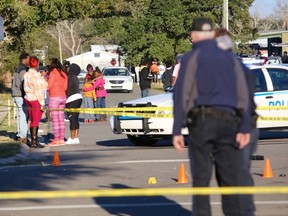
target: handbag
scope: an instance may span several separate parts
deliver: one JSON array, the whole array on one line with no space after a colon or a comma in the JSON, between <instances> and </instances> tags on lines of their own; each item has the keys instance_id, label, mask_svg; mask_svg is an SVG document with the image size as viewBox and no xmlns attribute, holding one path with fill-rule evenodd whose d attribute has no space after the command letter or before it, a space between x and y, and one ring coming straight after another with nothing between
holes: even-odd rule
<instances>
[{"instance_id":1,"label":"handbag","mask_svg":"<svg viewBox=\"0 0 288 216\"><path fill-rule=\"evenodd\" d=\"M151 80L153 79L153 76L151 72L149 72L146 78L146 79Z\"/></svg>"}]
</instances>

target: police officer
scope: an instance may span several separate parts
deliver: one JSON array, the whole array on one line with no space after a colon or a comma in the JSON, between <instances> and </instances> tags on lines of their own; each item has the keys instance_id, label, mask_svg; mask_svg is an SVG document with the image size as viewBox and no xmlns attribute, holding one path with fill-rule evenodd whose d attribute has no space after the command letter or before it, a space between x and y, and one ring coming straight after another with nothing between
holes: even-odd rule
<instances>
[{"instance_id":1,"label":"police officer","mask_svg":"<svg viewBox=\"0 0 288 216\"><path fill-rule=\"evenodd\" d=\"M216 168L216 178L219 186L239 186L238 172L241 167L241 149L248 144L250 137L250 103L247 83L243 66L232 53L219 49L214 38L214 34L211 21L205 18L194 19L190 33L193 43L193 50L186 54L181 61L181 66L173 97L174 107L173 146L179 151L183 151L184 147L184 138L181 134L181 129L188 126L189 132L189 154L194 187L208 187L212 173L213 163ZM197 195L193 197L193 216L210 216L211 212L209 196ZM226 195L222 197L222 208L225 215L241 215L240 210L239 195Z\"/></svg>"},{"instance_id":2,"label":"police officer","mask_svg":"<svg viewBox=\"0 0 288 216\"><path fill-rule=\"evenodd\" d=\"M257 142L259 135L259 130L257 127L256 123L258 116L256 112L256 105L254 101L255 85L256 82L254 74L245 66L245 74L248 86L249 92L249 98L251 105L251 123L250 140L249 144L245 146L242 150L242 155L241 159L242 169L239 170L239 186L254 186L254 182L250 172L251 162L251 156L256 152L257 146ZM233 52L234 44L231 38L230 34L227 30L222 28L215 29L215 36L218 47L225 50ZM241 215L250 216L254 216L256 208L254 204L253 195L249 194L247 195L241 195L240 200L240 209Z\"/></svg>"}]
</instances>

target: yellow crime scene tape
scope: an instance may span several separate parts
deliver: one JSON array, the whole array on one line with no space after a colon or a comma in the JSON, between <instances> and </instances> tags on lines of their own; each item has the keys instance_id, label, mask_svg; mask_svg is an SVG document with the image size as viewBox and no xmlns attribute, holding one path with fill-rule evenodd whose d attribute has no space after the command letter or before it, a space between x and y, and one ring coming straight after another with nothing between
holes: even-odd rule
<instances>
[{"instance_id":1,"label":"yellow crime scene tape","mask_svg":"<svg viewBox=\"0 0 288 216\"><path fill-rule=\"evenodd\" d=\"M114 108L65 108L64 111L69 112L75 112L91 114L101 114L115 116L129 116L133 117L150 118L173 118L173 107L116 107ZM275 117L267 116L259 116L258 120L263 121L288 121L288 114L287 117L283 117L279 116ZM257 110L288 110L288 106L260 106L256 108L258 109ZM1 106L9 107L13 107L13 104L12 106L4 105L0 105ZM55 110L55 109L45 109L50 111ZM2 110L0 112L8 112Z\"/></svg>"},{"instance_id":2,"label":"yellow crime scene tape","mask_svg":"<svg viewBox=\"0 0 288 216\"><path fill-rule=\"evenodd\" d=\"M66 108L65 111L70 112L88 113L91 114L103 114L117 116L129 116L133 117L152 118L173 118L173 114L162 114L148 113L150 112L161 111L165 112L166 111L171 111L172 113L172 107L162 107L165 109L160 108L156 109L157 108L148 108L144 107L146 108Z\"/></svg>"},{"instance_id":3,"label":"yellow crime scene tape","mask_svg":"<svg viewBox=\"0 0 288 216\"><path fill-rule=\"evenodd\" d=\"M112 197L120 197L143 196L165 196L172 195L176 196L187 195L214 195L219 194L223 195L246 194L288 194L288 187L274 186L276 187L204 187L191 188L193 187L185 188L150 188L128 189L116 189L94 190L80 190L58 191L34 191L12 192L0 192L0 200L17 199L41 199L64 198L79 198Z\"/></svg>"},{"instance_id":4,"label":"yellow crime scene tape","mask_svg":"<svg viewBox=\"0 0 288 216\"><path fill-rule=\"evenodd\" d=\"M256 108L258 109L256 110L286 110L287 109L288 111L288 106L260 106Z\"/></svg>"}]
</instances>

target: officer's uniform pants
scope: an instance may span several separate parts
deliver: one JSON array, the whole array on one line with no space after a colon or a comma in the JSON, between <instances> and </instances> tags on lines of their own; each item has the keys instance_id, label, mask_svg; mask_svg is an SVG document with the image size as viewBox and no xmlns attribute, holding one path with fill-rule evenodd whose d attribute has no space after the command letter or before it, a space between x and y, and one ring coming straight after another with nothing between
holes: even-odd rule
<instances>
[{"instance_id":1,"label":"officer's uniform pants","mask_svg":"<svg viewBox=\"0 0 288 216\"><path fill-rule=\"evenodd\" d=\"M218 116L207 114L198 114L194 120L193 125L189 126L189 153L191 164L191 169L193 181L193 187L207 187L209 186L213 168L213 164L215 165L216 177L219 186L239 186L239 171L241 168L241 153L236 142L236 135L238 127L237 117L231 113L223 118L222 116ZM192 216L210 216L211 214L210 201L209 196L203 195L193 196L193 209ZM223 211L226 216L240 216L240 200L238 195L226 195L222 197L222 207Z\"/></svg>"}]
</instances>

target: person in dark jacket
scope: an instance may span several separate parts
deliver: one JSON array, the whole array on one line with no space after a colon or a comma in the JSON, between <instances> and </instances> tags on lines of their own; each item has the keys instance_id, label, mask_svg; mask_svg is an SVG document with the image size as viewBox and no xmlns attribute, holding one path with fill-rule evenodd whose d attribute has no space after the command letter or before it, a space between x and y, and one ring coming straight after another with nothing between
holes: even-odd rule
<instances>
[{"instance_id":1,"label":"person in dark jacket","mask_svg":"<svg viewBox=\"0 0 288 216\"><path fill-rule=\"evenodd\" d=\"M17 134L16 136L18 141L29 145L27 137L28 125L27 120L28 122L28 117L27 106L24 99L25 94L24 89L24 74L28 71L29 61L30 57L28 53L22 53L19 58L20 62L14 73L12 83L12 96L17 109Z\"/></svg>"},{"instance_id":2,"label":"person in dark jacket","mask_svg":"<svg viewBox=\"0 0 288 216\"><path fill-rule=\"evenodd\" d=\"M173 65L172 61L167 61L165 65L166 65L166 69L162 76L163 88L165 91L170 90L168 89L172 87L172 79L173 69Z\"/></svg>"},{"instance_id":3,"label":"person in dark jacket","mask_svg":"<svg viewBox=\"0 0 288 216\"><path fill-rule=\"evenodd\" d=\"M140 79L140 83L139 83L141 91L141 97L145 97L149 96L149 90L151 87L151 82L153 78L152 73L151 75L148 68L149 64L149 61L147 59L143 59L145 60L142 60L139 74ZM149 76L150 75L152 76Z\"/></svg>"},{"instance_id":4,"label":"person in dark jacket","mask_svg":"<svg viewBox=\"0 0 288 216\"><path fill-rule=\"evenodd\" d=\"M67 93L66 108L80 108L82 103L83 98L79 90L79 81L77 76L79 75L81 70L79 66L78 65L73 63L69 67L67 71L68 71L68 84ZM67 113L70 123L70 136L66 142L64 143L67 144L79 144L80 142L79 138L78 137L80 125L79 124L79 112L69 112L69 109Z\"/></svg>"},{"instance_id":5,"label":"person in dark jacket","mask_svg":"<svg viewBox=\"0 0 288 216\"><path fill-rule=\"evenodd\" d=\"M173 143L176 150L183 151L185 144L181 129L187 126L189 131L188 140L189 153L191 169L193 180L193 187L209 187L213 165L214 163L216 170L216 178L219 186L239 186L238 174L243 165L240 163L242 154L241 150L249 143L250 137L250 124L251 122L249 92L244 70L243 66L234 54L223 50L218 47L214 38L215 33L212 28L212 23L209 19L203 18L194 19L190 33L193 43L193 50L186 54L181 61L179 76L176 83L173 96L174 106ZM239 195L222 196L222 208L225 215L242 215L240 205ZM203 195L195 195L193 198L193 215L200 215L211 216L211 211L209 196Z\"/></svg>"},{"instance_id":6,"label":"person in dark jacket","mask_svg":"<svg viewBox=\"0 0 288 216\"><path fill-rule=\"evenodd\" d=\"M249 98L251 105L251 127L250 136L251 136L249 144L245 146L242 150L242 154L241 161L243 166L239 171L239 176L240 186L254 186L254 182L250 172L251 162L251 157L256 151L257 147L257 143L259 136L259 130L257 127L256 123L258 116L256 112L256 105L254 100L255 86L256 81L253 73L245 66L245 73L249 90ZM215 37L218 47L224 50L232 52L234 47L234 43L233 42L230 34L227 30L222 28L215 29ZM241 200L240 204L240 208L243 215L248 216L254 216L256 208L253 199L253 195L241 195L240 200Z\"/></svg>"}]
</instances>

